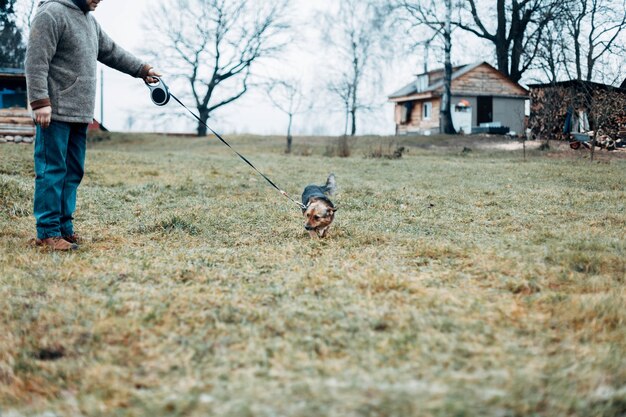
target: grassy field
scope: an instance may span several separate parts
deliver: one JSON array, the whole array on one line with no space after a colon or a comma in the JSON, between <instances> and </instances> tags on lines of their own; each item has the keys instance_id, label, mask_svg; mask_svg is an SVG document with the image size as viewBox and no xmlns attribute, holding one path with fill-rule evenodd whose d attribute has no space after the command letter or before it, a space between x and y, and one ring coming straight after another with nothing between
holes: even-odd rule
<instances>
[{"instance_id":1,"label":"grassy field","mask_svg":"<svg viewBox=\"0 0 626 417\"><path fill-rule=\"evenodd\" d=\"M236 136L232 143L280 185L296 197L309 182L323 183L328 173L335 172L340 192L334 199L340 208L328 239L310 240L297 207L283 198L216 140L120 135L89 146L86 177L80 189L76 226L87 241L77 254L46 253L28 244L34 235L32 146L0 145L0 417L26 416L372 416L624 416L626 412L626 159L599 152L598 162L590 163L584 152L531 150L525 163L520 151L502 151L488 146L494 140L444 139L445 146L431 146L438 138L404 138L398 143L410 149L400 160L364 158L377 149L388 150L390 138L358 138L349 158L330 157L329 138L295 138L295 155L283 155L281 138Z\"/></svg>"}]
</instances>

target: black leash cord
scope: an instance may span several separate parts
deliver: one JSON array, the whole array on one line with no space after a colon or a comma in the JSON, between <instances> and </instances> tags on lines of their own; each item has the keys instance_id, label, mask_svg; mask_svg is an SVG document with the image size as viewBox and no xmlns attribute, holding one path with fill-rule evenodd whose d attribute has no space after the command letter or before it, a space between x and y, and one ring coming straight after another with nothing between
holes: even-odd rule
<instances>
[{"instance_id":1,"label":"black leash cord","mask_svg":"<svg viewBox=\"0 0 626 417\"><path fill-rule=\"evenodd\" d=\"M250 161L231 146L224 138L204 122L193 112L173 94L169 91L169 95L191 114L196 119L204 126L216 136L221 142L227 146L237 155L253 169L266 180L269 184L287 198L296 204L302 209L306 209L305 205L291 198L285 191L281 189L270 179L264 174L255 167Z\"/></svg>"}]
</instances>

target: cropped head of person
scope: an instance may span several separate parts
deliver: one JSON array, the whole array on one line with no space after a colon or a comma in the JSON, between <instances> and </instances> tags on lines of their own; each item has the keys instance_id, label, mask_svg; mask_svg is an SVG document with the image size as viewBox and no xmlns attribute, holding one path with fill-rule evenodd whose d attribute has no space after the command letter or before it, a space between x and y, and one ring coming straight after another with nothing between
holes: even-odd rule
<instances>
[{"instance_id":1,"label":"cropped head of person","mask_svg":"<svg viewBox=\"0 0 626 417\"><path fill-rule=\"evenodd\" d=\"M91 11L95 11L98 5L102 0L71 0L85 13L87 13Z\"/></svg>"}]
</instances>

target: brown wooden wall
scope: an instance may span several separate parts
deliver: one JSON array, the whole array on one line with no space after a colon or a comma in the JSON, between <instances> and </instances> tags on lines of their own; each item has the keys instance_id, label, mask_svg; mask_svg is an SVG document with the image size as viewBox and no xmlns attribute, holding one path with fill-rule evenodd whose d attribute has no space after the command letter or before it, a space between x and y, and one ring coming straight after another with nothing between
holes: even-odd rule
<instances>
[{"instance_id":1,"label":"brown wooden wall","mask_svg":"<svg viewBox=\"0 0 626 417\"><path fill-rule=\"evenodd\" d=\"M421 132L426 130L435 131L439 131L439 121L440 99L434 98L425 101L432 102L431 118L427 120L422 120L423 108L423 102L418 101L414 102L414 106L407 124L400 124L400 118L402 103L396 103L395 111L396 119L396 129L398 134L417 132Z\"/></svg>"},{"instance_id":2,"label":"brown wooden wall","mask_svg":"<svg viewBox=\"0 0 626 417\"><path fill-rule=\"evenodd\" d=\"M494 95L526 96L527 92L522 88L517 85L496 70L486 65L482 65L452 81L452 94L477 95L483 96Z\"/></svg>"}]
</instances>

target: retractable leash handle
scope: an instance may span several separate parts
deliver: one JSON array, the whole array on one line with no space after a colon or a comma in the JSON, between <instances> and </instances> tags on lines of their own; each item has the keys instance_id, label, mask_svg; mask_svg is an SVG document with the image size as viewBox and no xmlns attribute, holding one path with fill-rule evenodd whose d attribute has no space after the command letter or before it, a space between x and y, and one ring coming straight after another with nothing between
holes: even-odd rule
<instances>
[{"instance_id":1,"label":"retractable leash handle","mask_svg":"<svg viewBox=\"0 0 626 417\"><path fill-rule=\"evenodd\" d=\"M154 104L158 106L162 106L166 105L169 101L171 96L168 88L164 81L159 77L151 76L158 81L155 83L149 83L145 81L146 86L150 89L150 96Z\"/></svg>"}]
</instances>

